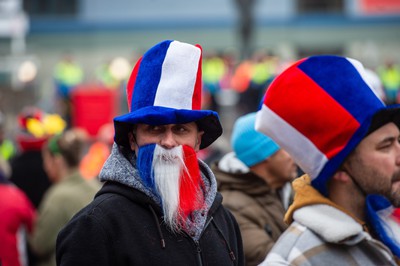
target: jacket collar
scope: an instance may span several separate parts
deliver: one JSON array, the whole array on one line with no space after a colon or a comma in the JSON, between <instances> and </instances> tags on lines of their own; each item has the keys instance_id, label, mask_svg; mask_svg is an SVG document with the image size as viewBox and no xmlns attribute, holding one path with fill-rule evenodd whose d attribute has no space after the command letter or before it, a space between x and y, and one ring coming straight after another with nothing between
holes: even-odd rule
<instances>
[{"instance_id":1,"label":"jacket collar","mask_svg":"<svg viewBox=\"0 0 400 266\"><path fill-rule=\"evenodd\" d=\"M363 231L363 222L358 219L344 209L327 198L322 196L318 191L311 186L310 176L304 175L292 182L295 193L293 204L289 208L285 216L285 222L290 224L294 220L307 227L324 239L325 241L333 243L341 243L354 244L366 238L371 238L369 234Z\"/></svg>"}]
</instances>

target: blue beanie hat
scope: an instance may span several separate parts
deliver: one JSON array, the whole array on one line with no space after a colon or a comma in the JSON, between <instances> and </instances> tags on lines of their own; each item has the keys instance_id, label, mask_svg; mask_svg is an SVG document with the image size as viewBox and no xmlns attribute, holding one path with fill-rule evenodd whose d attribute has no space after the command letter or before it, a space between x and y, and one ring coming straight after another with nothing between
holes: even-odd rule
<instances>
[{"instance_id":1,"label":"blue beanie hat","mask_svg":"<svg viewBox=\"0 0 400 266\"><path fill-rule=\"evenodd\" d=\"M246 166L250 167L266 159L272 155L280 149L280 148L272 139L265 135L255 130L255 126L256 112L245 115L237 119L233 127L233 130L231 140L232 147L237 156Z\"/></svg>"}]
</instances>

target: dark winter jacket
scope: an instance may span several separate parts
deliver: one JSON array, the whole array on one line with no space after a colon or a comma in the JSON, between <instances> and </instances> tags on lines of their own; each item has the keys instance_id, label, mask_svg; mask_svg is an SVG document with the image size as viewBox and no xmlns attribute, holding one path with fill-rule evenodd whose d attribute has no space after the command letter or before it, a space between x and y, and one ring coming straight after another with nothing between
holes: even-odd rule
<instances>
[{"instance_id":1,"label":"dark winter jacket","mask_svg":"<svg viewBox=\"0 0 400 266\"><path fill-rule=\"evenodd\" d=\"M11 161L12 174L9 180L12 182L22 190L23 190L36 208L38 208L44 194L51 185L51 183L43 167L43 160L42 155L40 150L28 150L30 151L25 151L15 157Z\"/></svg>"},{"instance_id":2,"label":"dark winter jacket","mask_svg":"<svg viewBox=\"0 0 400 266\"><path fill-rule=\"evenodd\" d=\"M101 178L107 181L103 187L96 196L93 202L77 214L59 234L57 242L57 265L200 265L244 265L241 237L239 229L235 219L221 204L223 197L212 188L216 185L215 178L203 163L199 161L203 177L206 172L209 179L209 192L214 191L212 197L213 201L207 213L198 213L205 218L200 227L195 227L200 233L195 230L191 233L185 233L175 234L170 232L162 221L162 212L160 206L141 185L136 173L135 162L122 156L118 148L114 147L112 154L103 168Z\"/></svg>"}]
</instances>

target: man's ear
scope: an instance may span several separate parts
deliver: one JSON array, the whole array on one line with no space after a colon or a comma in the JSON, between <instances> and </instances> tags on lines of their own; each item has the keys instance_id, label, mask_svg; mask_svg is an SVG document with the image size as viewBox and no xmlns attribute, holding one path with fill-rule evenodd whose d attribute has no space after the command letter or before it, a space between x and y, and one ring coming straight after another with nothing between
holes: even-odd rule
<instances>
[{"instance_id":1,"label":"man's ear","mask_svg":"<svg viewBox=\"0 0 400 266\"><path fill-rule=\"evenodd\" d=\"M348 171L343 170L339 170L333 175L333 179L334 179L339 182L342 182L346 183L351 182L351 178L347 172Z\"/></svg>"},{"instance_id":2,"label":"man's ear","mask_svg":"<svg viewBox=\"0 0 400 266\"><path fill-rule=\"evenodd\" d=\"M197 134L196 142L195 145L194 149L197 153L200 149L201 142L202 140L202 136L204 133L204 131L199 131Z\"/></svg>"},{"instance_id":3,"label":"man's ear","mask_svg":"<svg viewBox=\"0 0 400 266\"><path fill-rule=\"evenodd\" d=\"M134 151L136 146L137 146L136 140L132 132L129 132L128 135L130 146L131 150Z\"/></svg>"}]
</instances>

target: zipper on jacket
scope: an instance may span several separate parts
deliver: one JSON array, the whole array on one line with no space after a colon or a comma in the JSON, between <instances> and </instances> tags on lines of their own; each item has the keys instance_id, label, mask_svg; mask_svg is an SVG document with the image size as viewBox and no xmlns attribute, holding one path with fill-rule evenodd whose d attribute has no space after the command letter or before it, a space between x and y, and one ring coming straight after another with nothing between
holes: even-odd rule
<instances>
[{"instance_id":1,"label":"zipper on jacket","mask_svg":"<svg viewBox=\"0 0 400 266\"><path fill-rule=\"evenodd\" d=\"M190 239L194 242L196 249L196 256L197 264L200 266L202 266L203 265L202 258L201 254L202 252L199 242L200 241L194 240L192 239L190 235L185 232L185 233L189 239ZM206 229L209 225L213 219L213 217L211 217L206 223L203 230L200 235L199 239L201 239L202 236Z\"/></svg>"},{"instance_id":2,"label":"zipper on jacket","mask_svg":"<svg viewBox=\"0 0 400 266\"><path fill-rule=\"evenodd\" d=\"M166 247L166 243L163 235L162 232L159 222L158 218L152 206L149 204L148 206L150 210L153 215L153 217L155 221L157 230L158 230L159 235L162 249L165 249Z\"/></svg>"},{"instance_id":3,"label":"zipper on jacket","mask_svg":"<svg viewBox=\"0 0 400 266\"><path fill-rule=\"evenodd\" d=\"M198 241L194 241L194 242L196 246L196 255L197 261L199 266L202 266L203 265L202 260L201 253L202 251Z\"/></svg>"},{"instance_id":4,"label":"zipper on jacket","mask_svg":"<svg viewBox=\"0 0 400 266\"><path fill-rule=\"evenodd\" d=\"M231 249L229 245L222 232L215 223L212 216L211 216L209 220L206 223L204 227L204 229L200 235L199 239L201 239L201 238L203 234L212 222L217 230L217 232L224 241L229 255L233 263L236 259L236 258L233 251ZM189 238L193 240L195 244L196 248L196 253L197 257L198 265L202 266L203 265L202 260L201 253L202 251L199 242L200 241L194 240L187 234Z\"/></svg>"},{"instance_id":5,"label":"zipper on jacket","mask_svg":"<svg viewBox=\"0 0 400 266\"><path fill-rule=\"evenodd\" d=\"M236 261L236 257L234 253L229 244L224 235L220 229L214 221L212 219L212 221L214 225L217 230L217 231L220 236L224 241L229 255L232 261L232 262Z\"/></svg>"}]
</instances>

